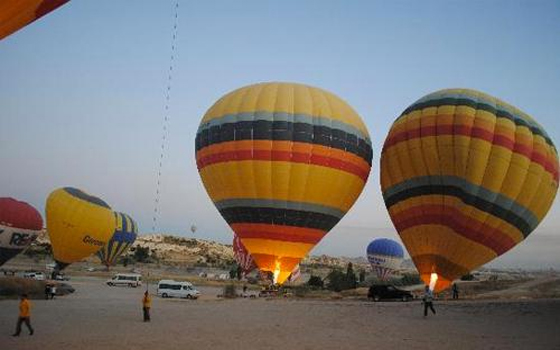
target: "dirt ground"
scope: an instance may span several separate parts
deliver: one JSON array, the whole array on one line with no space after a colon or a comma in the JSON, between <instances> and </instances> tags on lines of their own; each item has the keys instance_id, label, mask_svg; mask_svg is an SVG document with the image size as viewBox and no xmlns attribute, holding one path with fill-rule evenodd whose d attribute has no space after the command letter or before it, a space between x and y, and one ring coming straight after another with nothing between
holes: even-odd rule
<instances>
[{"instance_id":1,"label":"dirt ground","mask_svg":"<svg viewBox=\"0 0 560 350\"><path fill-rule=\"evenodd\" d=\"M250 299L222 300L215 297L221 290L213 287L200 287L204 297L196 301L153 298L152 323L142 323L141 302L143 289L104 286L103 279L83 277L70 281L77 290L74 294L52 300L33 300L32 322L36 335L28 336L25 327L20 338L11 337L17 316L17 300L0 300L0 349L38 349L45 350L76 349L136 349L263 349L268 348L299 349L370 349L374 348L409 349L560 349L560 300L510 301L452 301L436 303L437 315L422 316L422 305L417 301L407 303L395 302L376 303L362 301L280 300Z\"/></svg>"}]
</instances>

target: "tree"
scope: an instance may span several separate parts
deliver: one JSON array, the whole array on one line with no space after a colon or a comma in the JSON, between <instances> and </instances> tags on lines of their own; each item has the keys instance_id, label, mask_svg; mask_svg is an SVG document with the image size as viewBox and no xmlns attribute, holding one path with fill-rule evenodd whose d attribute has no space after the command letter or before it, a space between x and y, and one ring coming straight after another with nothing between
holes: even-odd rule
<instances>
[{"instance_id":1,"label":"tree","mask_svg":"<svg viewBox=\"0 0 560 350\"><path fill-rule=\"evenodd\" d=\"M307 283L308 286L312 288L322 289L324 287L324 283L322 279L318 276L311 275Z\"/></svg>"},{"instance_id":2,"label":"tree","mask_svg":"<svg viewBox=\"0 0 560 350\"><path fill-rule=\"evenodd\" d=\"M229 271L229 275L230 279L235 279L237 275L237 265L233 265L230 269Z\"/></svg>"},{"instance_id":3,"label":"tree","mask_svg":"<svg viewBox=\"0 0 560 350\"><path fill-rule=\"evenodd\" d=\"M139 262L143 263L148 261L150 256L150 249L147 247L143 247L137 246L134 252L134 259L138 262Z\"/></svg>"},{"instance_id":4,"label":"tree","mask_svg":"<svg viewBox=\"0 0 560 350\"><path fill-rule=\"evenodd\" d=\"M346 279L346 289L355 289L357 286L357 280L356 275L353 270L353 265L350 261L347 266Z\"/></svg>"},{"instance_id":5,"label":"tree","mask_svg":"<svg viewBox=\"0 0 560 350\"><path fill-rule=\"evenodd\" d=\"M236 273L237 279L237 280L241 280L243 276L243 270L241 266L242 265L237 265Z\"/></svg>"},{"instance_id":6,"label":"tree","mask_svg":"<svg viewBox=\"0 0 560 350\"><path fill-rule=\"evenodd\" d=\"M337 292L339 292L346 289L347 285L346 276L343 272L337 269L335 269L331 271L327 277L328 281L327 285L327 289Z\"/></svg>"},{"instance_id":7,"label":"tree","mask_svg":"<svg viewBox=\"0 0 560 350\"><path fill-rule=\"evenodd\" d=\"M366 280L365 279L366 273L364 269L361 269L359 272L359 282L362 283Z\"/></svg>"}]
</instances>

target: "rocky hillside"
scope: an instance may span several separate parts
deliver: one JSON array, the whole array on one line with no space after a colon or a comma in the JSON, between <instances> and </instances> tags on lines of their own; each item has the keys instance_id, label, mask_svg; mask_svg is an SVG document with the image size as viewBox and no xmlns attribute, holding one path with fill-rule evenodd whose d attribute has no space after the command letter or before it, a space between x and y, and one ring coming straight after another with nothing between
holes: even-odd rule
<instances>
[{"instance_id":1,"label":"rocky hillside","mask_svg":"<svg viewBox=\"0 0 560 350\"><path fill-rule=\"evenodd\" d=\"M213 241L194 238L182 237L169 234L152 234L148 235L139 235L128 254L133 254L135 249L139 247L148 248L151 255L157 259L160 263L174 265L193 265L226 266L232 264L234 260L232 246ZM366 258L357 258L335 257L324 255L307 257L301 265L319 268L335 268L333 267L345 268L349 262L353 263L356 269L369 267ZM29 249L37 254L50 254L50 242L47 234L45 233L38 238Z\"/></svg>"}]
</instances>

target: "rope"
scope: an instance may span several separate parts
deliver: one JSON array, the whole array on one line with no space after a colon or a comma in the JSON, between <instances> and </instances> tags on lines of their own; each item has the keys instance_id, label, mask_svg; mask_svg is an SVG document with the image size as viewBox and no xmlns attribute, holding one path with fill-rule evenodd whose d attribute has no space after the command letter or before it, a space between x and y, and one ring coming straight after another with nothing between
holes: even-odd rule
<instances>
[{"instance_id":1,"label":"rope","mask_svg":"<svg viewBox=\"0 0 560 350\"><path fill-rule=\"evenodd\" d=\"M176 40L178 32L178 17L179 1L177 0L175 3L174 23L172 33L171 51L169 65L168 78L165 93L165 100L164 115L159 162L158 170L156 178L156 189L154 203L154 207L152 227L152 232L155 233L157 228L159 212L160 194L162 171L164 157L166 148L166 144L169 132L169 128L168 126L170 118L169 111L173 69L175 61L175 56Z\"/></svg>"}]
</instances>

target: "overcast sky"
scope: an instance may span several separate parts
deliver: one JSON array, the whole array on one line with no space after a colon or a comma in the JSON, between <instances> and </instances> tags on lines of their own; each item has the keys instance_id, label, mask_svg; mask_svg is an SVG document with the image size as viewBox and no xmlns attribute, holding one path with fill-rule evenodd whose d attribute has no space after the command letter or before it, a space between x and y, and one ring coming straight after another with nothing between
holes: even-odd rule
<instances>
[{"instance_id":1,"label":"overcast sky","mask_svg":"<svg viewBox=\"0 0 560 350\"><path fill-rule=\"evenodd\" d=\"M545 127L553 140L560 140L560 1L258 1L180 1L178 35L170 107L169 136L164 160L159 231L189 235L191 223L199 226L195 237L231 242L231 232L208 198L197 173L194 157L194 139L201 116L223 93L248 84L265 81L291 81L322 87L345 99L364 118L373 140L374 156L371 176L359 201L337 227L312 252L351 256L363 255L368 242L378 236L398 238L386 212L379 188L379 156L382 143L393 120L411 103L429 92L448 87L470 87L495 95L530 113ZM61 8L0 42L0 195L26 200L43 212L46 196L60 186L76 186L105 199L114 209L129 213L139 222L142 232L150 233L162 127L175 1L72 1ZM556 202L545 221L526 241L494 263L504 266L560 267L559 207Z\"/></svg>"}]
</instances>

